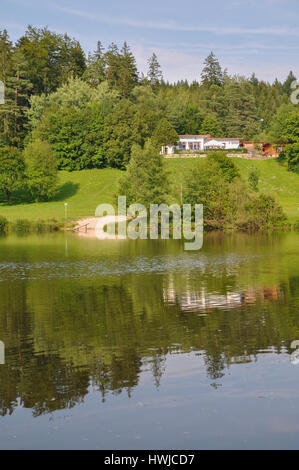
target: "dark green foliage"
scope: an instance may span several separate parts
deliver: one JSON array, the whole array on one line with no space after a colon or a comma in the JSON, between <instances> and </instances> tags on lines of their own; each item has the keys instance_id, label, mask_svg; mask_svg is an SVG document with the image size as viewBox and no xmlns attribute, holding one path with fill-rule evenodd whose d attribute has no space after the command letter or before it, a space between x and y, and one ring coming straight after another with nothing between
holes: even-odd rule
<instances>
[{"instance_id":1,"label":"dark green foliage","mask_svg":"<svg viewBox=\"0 0 299 470\"><path fill-rule=\"evenodd\" d=\"M66 34L62 35L52 32L47 28L38 29L28 25L26 33L18 41L16 45L17 50L22 52L28 64L28 78L33 86L32 92L35 94L50 93L54 91L70 77L80 77L84 72L86 67L84 54L79 42L71 38Z\"/></svg>"},{"instance_id":2,"label":"dark green foliage","mask_svg":"<svg viewBox=\"0 0 299 470\"><path fill-rule=\"evenodd\" d=\"M148 70L147 77L149 81L151 86L155 89L163 79L163 77L160 64L159 63L157 57L155 53L154 53L148 61Z\"/></svg>"},{"instance_id":3,"label":"dark green foliage","mask_svg":"<svg viewBox=\"0 0 299 470\"><path fill-rule=\"evenodd\" d=\"M194 105L187 105L184 110L180 119L179 134L189 134L191 135L196 134L200 134L204 119L202 113L198 107Z\"/></svg>"},{"instance_id":4,"label":"dark green foliage","mask_svg":"<svg viewBox=\"0 0 299 470\"><path fill-rule=\"evenodd\" d=\"M201 78L203 85L215 85L222 86L224 82L224 76L220 65L218 60L215 56L213 52L211 52L204 62L204 67L201 76Z\"/></svg>"},{"instance_id":5,"label":"dark green foliage","mask_svg":"<svg viewBox=\"0 0 299 470\"><path fill-rule=\"evenodd\" d=\"M296 144L283 153L280 160L286 162L290 170L298 171L297 144L299 140L299 128L298 107L289 104L292 81L296 78L291 72L283 84L276 80L272 84L259 80L254 74L249 78L238 76L229 76L226 70L223 71L213 52L205 59L200 82L194 81L190 85L186 79L170 84L163 80L161 67L155 54L148 60L148 77L139 77L135 58L126 42L121 49L113 42L105 52L100 40L94 53L86 59L79 42L65 34L58 34L47 29L29 26L24 34L15 44L10 40L6 30L0 32L0 80L5 83L6 101L0 108L0 146L23 148L37 139L49 143L56 157L59 169L76 170L109 166L124 169L130 161L132 146L137 144L142 147L147 139L151 138L157 153L163 146L176 144L179 134L209 134L213 137L237 137L247 139L269 140L279 143ZM27 170L27 185L34 198L49 198L51 194L34 193L34 172ZM17 178L10 191L5 190L6 198L10 200L10 192L20 189L21 178ZM21 193L28 198L28 192L23 188L17 195L21 201ZM253 190L257 185L251 178L250 183ZM262 118L265 132L260 134Z\"/></svg>"},{"instance_id":6,"label":"dark green foliage","mask_svg":"<svg viewBox=\"0 0 299 470\"><path fill-rule=\"evenodd\" d=\"M225 96L227 104L224 116L224 120L226 131L228 136L249 139L259 131L259 123L256 117L257 115L257 111L254 97L252 93L252 85L242 79L241 81L231 82L225 89Z\"/></svg>"},{"instance_id":7,"label":"dark green foliage","mask_svg":"<svg viewBox=\"0 0 299 470\"><path fill-rule=\"evenodd\" d=\"M112 113L111 113L106 117L105 122L103 136L104 141L103 146L105 158L108 166L124 169L129 161L132 147L135 143L143 145L145 138L148 137L148 129L141 117L136 106L126 99L122 99L115 107Z\"/></svg>"},{"instance_id":8,"label":"dark green foliage","mask_svg":"<svg viewBox=\"0 0 299 470\"><path fill-rule=\"evenodd\" d=\"M56 156L59 169L66 169L71 171L92 168L101 168L106 165L106 161L103 149L105 116L111 111L111 104L107 102L107 105L92 104L83 109L79 110L74 108L64 108L54 109L44 116L43 120L40 126L33 135L48 141L51 145Z\"/></svg>"},{"instance_id":9,"label":"dark green foliage","mask_svg":"<svg viewBox=\"0 0 299 470\"><path fill-rule=\"evenodd\" d=\"M13 48L12 44L8 37L7 31L5 29L2 33L0 30L0 80L5 84L5 103L0 105L0 145L20 145L25 135L27 118L26 120L25 112L29 105L28 101L32 87L30 80L28 79L29 65L21 52Z\"/></svg>"},{"instance_id":10,"label":"dark green foliage","mask_svg":"<svg viewBox=\"0 0 299 470\"><path fill-rule=\"evenodd\" d=\"M87 81L91 86L96 86L105 80L106 72L106 60L104 54L102 45L100 41L98 41L97 46L97 50L93 54L89 54L87 61L87 67L83 75L83 79Z\"/></svg>"},{"instance_id":11,"label":"dark green foliage","mask_svg":"<svg viewBox=\"0 0 299 470\"><path fill-rule=\"evenodd\" d=\"M12 192L20 188L23 182L24 178L25 165L23 157L21 153L17 148L11 147L0 147L0 189L5 195L6 199L9 205L11 202L11 196Z\"/></svg>"},{"instance_id":12,"label":"dark green foliage","mask_svg":"<svg viewBox=\"0 0 299 470\"><path fill-rule=\"evenodd\" d=\"M105 54L106 68L106 78L111 88L116 88L120 92L122 97L127 98L129 97L132 91L138 82L138 73L135 59L126 42L125 42L121 51L119 51L117 46L113 43L109 46L108 50Z\"/></svg>"}]
</instances>

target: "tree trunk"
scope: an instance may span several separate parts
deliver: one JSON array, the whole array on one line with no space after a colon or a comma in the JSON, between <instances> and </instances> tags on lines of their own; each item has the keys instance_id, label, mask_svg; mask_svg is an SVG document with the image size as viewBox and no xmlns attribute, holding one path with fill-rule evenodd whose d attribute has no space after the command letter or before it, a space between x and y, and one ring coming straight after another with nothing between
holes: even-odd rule
<instances>
[{"instance_id":1,"label":"tree trunk","mask_svg":"<svg viewBox=\"0 0 299 470\"><path fill-rule=\"evenodd\" d=\"M5 189L5 192L9 206L11 204L11 200L10 198L11 194L9 190Z\"/></svg>"}]
</instances>

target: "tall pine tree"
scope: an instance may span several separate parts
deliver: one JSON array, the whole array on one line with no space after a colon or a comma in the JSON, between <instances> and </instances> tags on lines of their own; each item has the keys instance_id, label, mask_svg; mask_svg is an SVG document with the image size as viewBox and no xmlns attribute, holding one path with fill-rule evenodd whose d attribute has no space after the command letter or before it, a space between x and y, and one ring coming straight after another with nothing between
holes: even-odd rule
<instances>
[{"instance_id":1,"label":"tall pine tree","mask_svg":"<svg viewBox=\"0 0 299 470\"><path fill-rule=\"evenodd\" d=\"M160 84L163 79L162 71L156 55L154 52L153 55L149 58L148 63L148 70L147 77L152 87L154 88L159 84Z\"/></svg>"},{"instance_id":2,"label":"tall pine tree","mask_svg":"<svg viewBox=\"0 0 299 470\"><path fill-rule=\"evenodd\" d=\"M204 62L204 66L201 75L202 84L207 86L214 85L222 86L224 82L224 76L219 62L212 50L211 52Z\"/></svg>"}]
</instances>

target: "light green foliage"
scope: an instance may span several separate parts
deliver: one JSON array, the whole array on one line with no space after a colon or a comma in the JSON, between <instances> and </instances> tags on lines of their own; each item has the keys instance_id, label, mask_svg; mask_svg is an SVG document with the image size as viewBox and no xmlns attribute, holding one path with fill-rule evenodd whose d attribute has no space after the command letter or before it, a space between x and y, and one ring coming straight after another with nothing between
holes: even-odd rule
<instances>
[{"instance_id":1,"label":"light green foliage","mask_svg":"<svg viewBox=\"0 0 299 470\"><path fill-rule=\"evenodd\" d=\"M94 103L101 104L109 101L113 103L117 101L119 95L116 90L110 90L107 82L103 82L95 87L90 87L86 82L79 78L71 78L66 84L61 87L55 92L46 97L45 95L37 96L32 96L30 101L31 107L28 113L29 123L32 128L36 127L40 120L43 114L47 109L72 108L79 110L86 108L89 104Z\"/></svg>"},{"instance_id":2,"label":"light green foliage","mask_svg":"<svg viewBox=\"0 0 299 470\"><path fill-rule=\"evenodd\" d=\"M50 199L55 193L57 185L57 162L56 157L49 144L46 142L37 139L28 145L24 153L26 168L27 184L30 192L34 199L38 201Z\"/></svg>"},{"instance_id":3,"label":"light green foliage","mask_svg":"<svg viewBox=\"0 0 299 470\"><path fill-rule=\"evenodd\" d=\"M230 228L250 230L256 230L283 226L286 222L286 218L281 208L273 198L262 193L257 193L251 192L244 182L237 176L238 172L231 160L229 166L223 165L222 156L217 158L211 156L194 166L188 176L184 193L184 203L194 204L203 204L204 208L204 223L207 228L221 229Z\"/></svg>"},{"instance_id":4,"label":"light green foliage","mask_svg":"<svg viewBox=\"0 0 299 470\"><path fill-rule=\"evenodd\" d=\"M167 202L169 189L168 176L165 170L163 160L149 139L145 144L144 148L138 145L134 145L132 149L132 155L125 174L121 177L118 194L127 196L127 204L138 203L144 204L148 209L150 204L159 204Z\"/></svg>"},{"instance_id":5,"label":"light green foliage","mask_svg":"<svg viewBox=\"0 0 299 470\"><path fill-rule=\"evenodd\" d=\"M6 229L8 225L8 221L5 217L1 216L0 217L0 232L4 232Z\"/></svg>"},{"instance_id":6,"label":"light green foliage","mask_svg":"<svg viewBox=\"0 0 299 470\"><path fill-rule=\"evenodd\" d=\"M249 184L250 188L254 191L258 191L259 175L259 173L255 167L253 167L250 171L248 179Z\"/></svg>"},{"instance_id":7,"label":"light green foliage","mask_svg":"<svg viewBox=\"0 0 299 470\"><path fill-rule=\"evenodd\" d=\"M289 117L294 111L294 105L290 104L283 104L278 108L276 113L273 117L270 124L269 128L269 132L274 141L281 142L288 142L286 139L285 134L286 122Z\"/></svg>"},{"instance_id":8,"label":"light green foliage","mask_svg":"<svg viewBox=\"0 0 299 470\"><path fill-rule=\"evenodd\" d=\"M199 130L200 131L199 133L204 135L205 134L209 134L213 137L222 137L223 135L223 130L221 126L221 124L219 120L215 114L211 114L213 115L207 115L203 120L201 126Z\"/></svg>"},{"instance_id":9,"label":"light green foliage","mask_svg":"<svg viewBox=\"0 0 299 470\"><path fill-rule=\"evenodd\" d=\"M284 128L282 132L282 138L289 143L292 143L299 142L299 109L296 108L286 116L284 123Z\"/></svg>"},{"instance_id":10,"label":"light green foliage","mask_svg":"<svg viewBox=\"0 0 299 470\"><path fill-rule=\"evenodd\" d=\"M18 198L14 195L14 204L9 207L4 200L0 202L0 214L4 216L10 221L14 221L18 219L41 220L48 220L55 219L59 221L64 221L65 217L65 208L64 203L68 201L68 218L75 220L85 216L94 216L97 205L103 203L113 203L119 178L123 172L109 168L101 170L96 169L90 170L84 170L71 172L63 171L58 171L58 182L56 194L50 201L24 203L23 194Z\"/></svg>"},{"instance_id":11,"label":"light green foliage","mask_svg":"<svg viewBox=\"0 0 299 470\"><path fill-rule=\"evenodd\" d=\"M286 148L284 152L284 157L287 162L288 169L297 173L299 173L299 142L295 142L297 143L291 144L286 146Z\"/></svg>"}]
</instances>

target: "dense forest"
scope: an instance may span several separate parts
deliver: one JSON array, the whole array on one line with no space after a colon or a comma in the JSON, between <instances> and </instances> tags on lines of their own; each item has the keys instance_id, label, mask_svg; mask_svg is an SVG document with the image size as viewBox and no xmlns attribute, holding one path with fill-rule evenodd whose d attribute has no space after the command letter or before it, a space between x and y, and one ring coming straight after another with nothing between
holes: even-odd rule
<instances>
[{"instance_id":1,"label":"dense forest","mask_svg":"<svg viewBox=\"0 0 299 470\"><path fill-rule=\"evenodd\" d=\"M29 26L25 34L14 43L10 39L7 30L0 32L0 79L5 85L5 104L0 107L0 144L22 148L29 142L40 136L51 144L58 158L60 168L76 169L107 166L122 167L128 162L132 143L143 143L154 131L162 119L167 120L178 134L210 134L215 137L227 136L261 140L261 119L264 119L264 134L280 141L293 141L294 136L286 135L280 124L283 117L296 109L290 102L291 86L295 78L291 71L284 83L275 80L272 84L261 81L253 73L251 77L231 76L222 68L213 52L205 59L200 77L191 83L183 80L172 84L164 81L161 67L155 54L148 59L148 71L146 76L138 72L135 59L126 41L120 50L113 42L106 51L99 40L95 52L86 57L80 43L66 34L62 35L50 31L46 28L40 29Z\"/></svg>"},{"instance_id":2,"label":"dense forest","mask_svg":"<svg viewBox=\"0 0 299 470\"><path fill-rule=\"evenodd\" d=\"M139 73L134 55L125 41L121 48L113 43L105 50L100 40L95 51L86 56L79 42L66 34L62 35L45 28L39 29L29 25L25 34L14 43L10 40L7 30L0 31L0 80L5 84L5 103L0 106L0 189L9 204L12 193L25 185L33 200L50 199L56 190L57 170L77 170L110 167L122 169L130 168L154 153L158 156L161 146L176 142L179 134L210 134L214 137L237 137L259 141L264 140L288 144L280 159L290 170L299 171L299 108L290 102L295 78L291 71L283 83L275 79L272 84L259 80L254 73L250 78L229 75L228 71L223 69L212 51L204 61L201 76L190 84L185 80L170 84L164 80L162 70L155 52L148 60L147 74ZM155 167L156 187L161 179L161 163L153 157L151 165Z\"/></svg>"}]
</instances>

